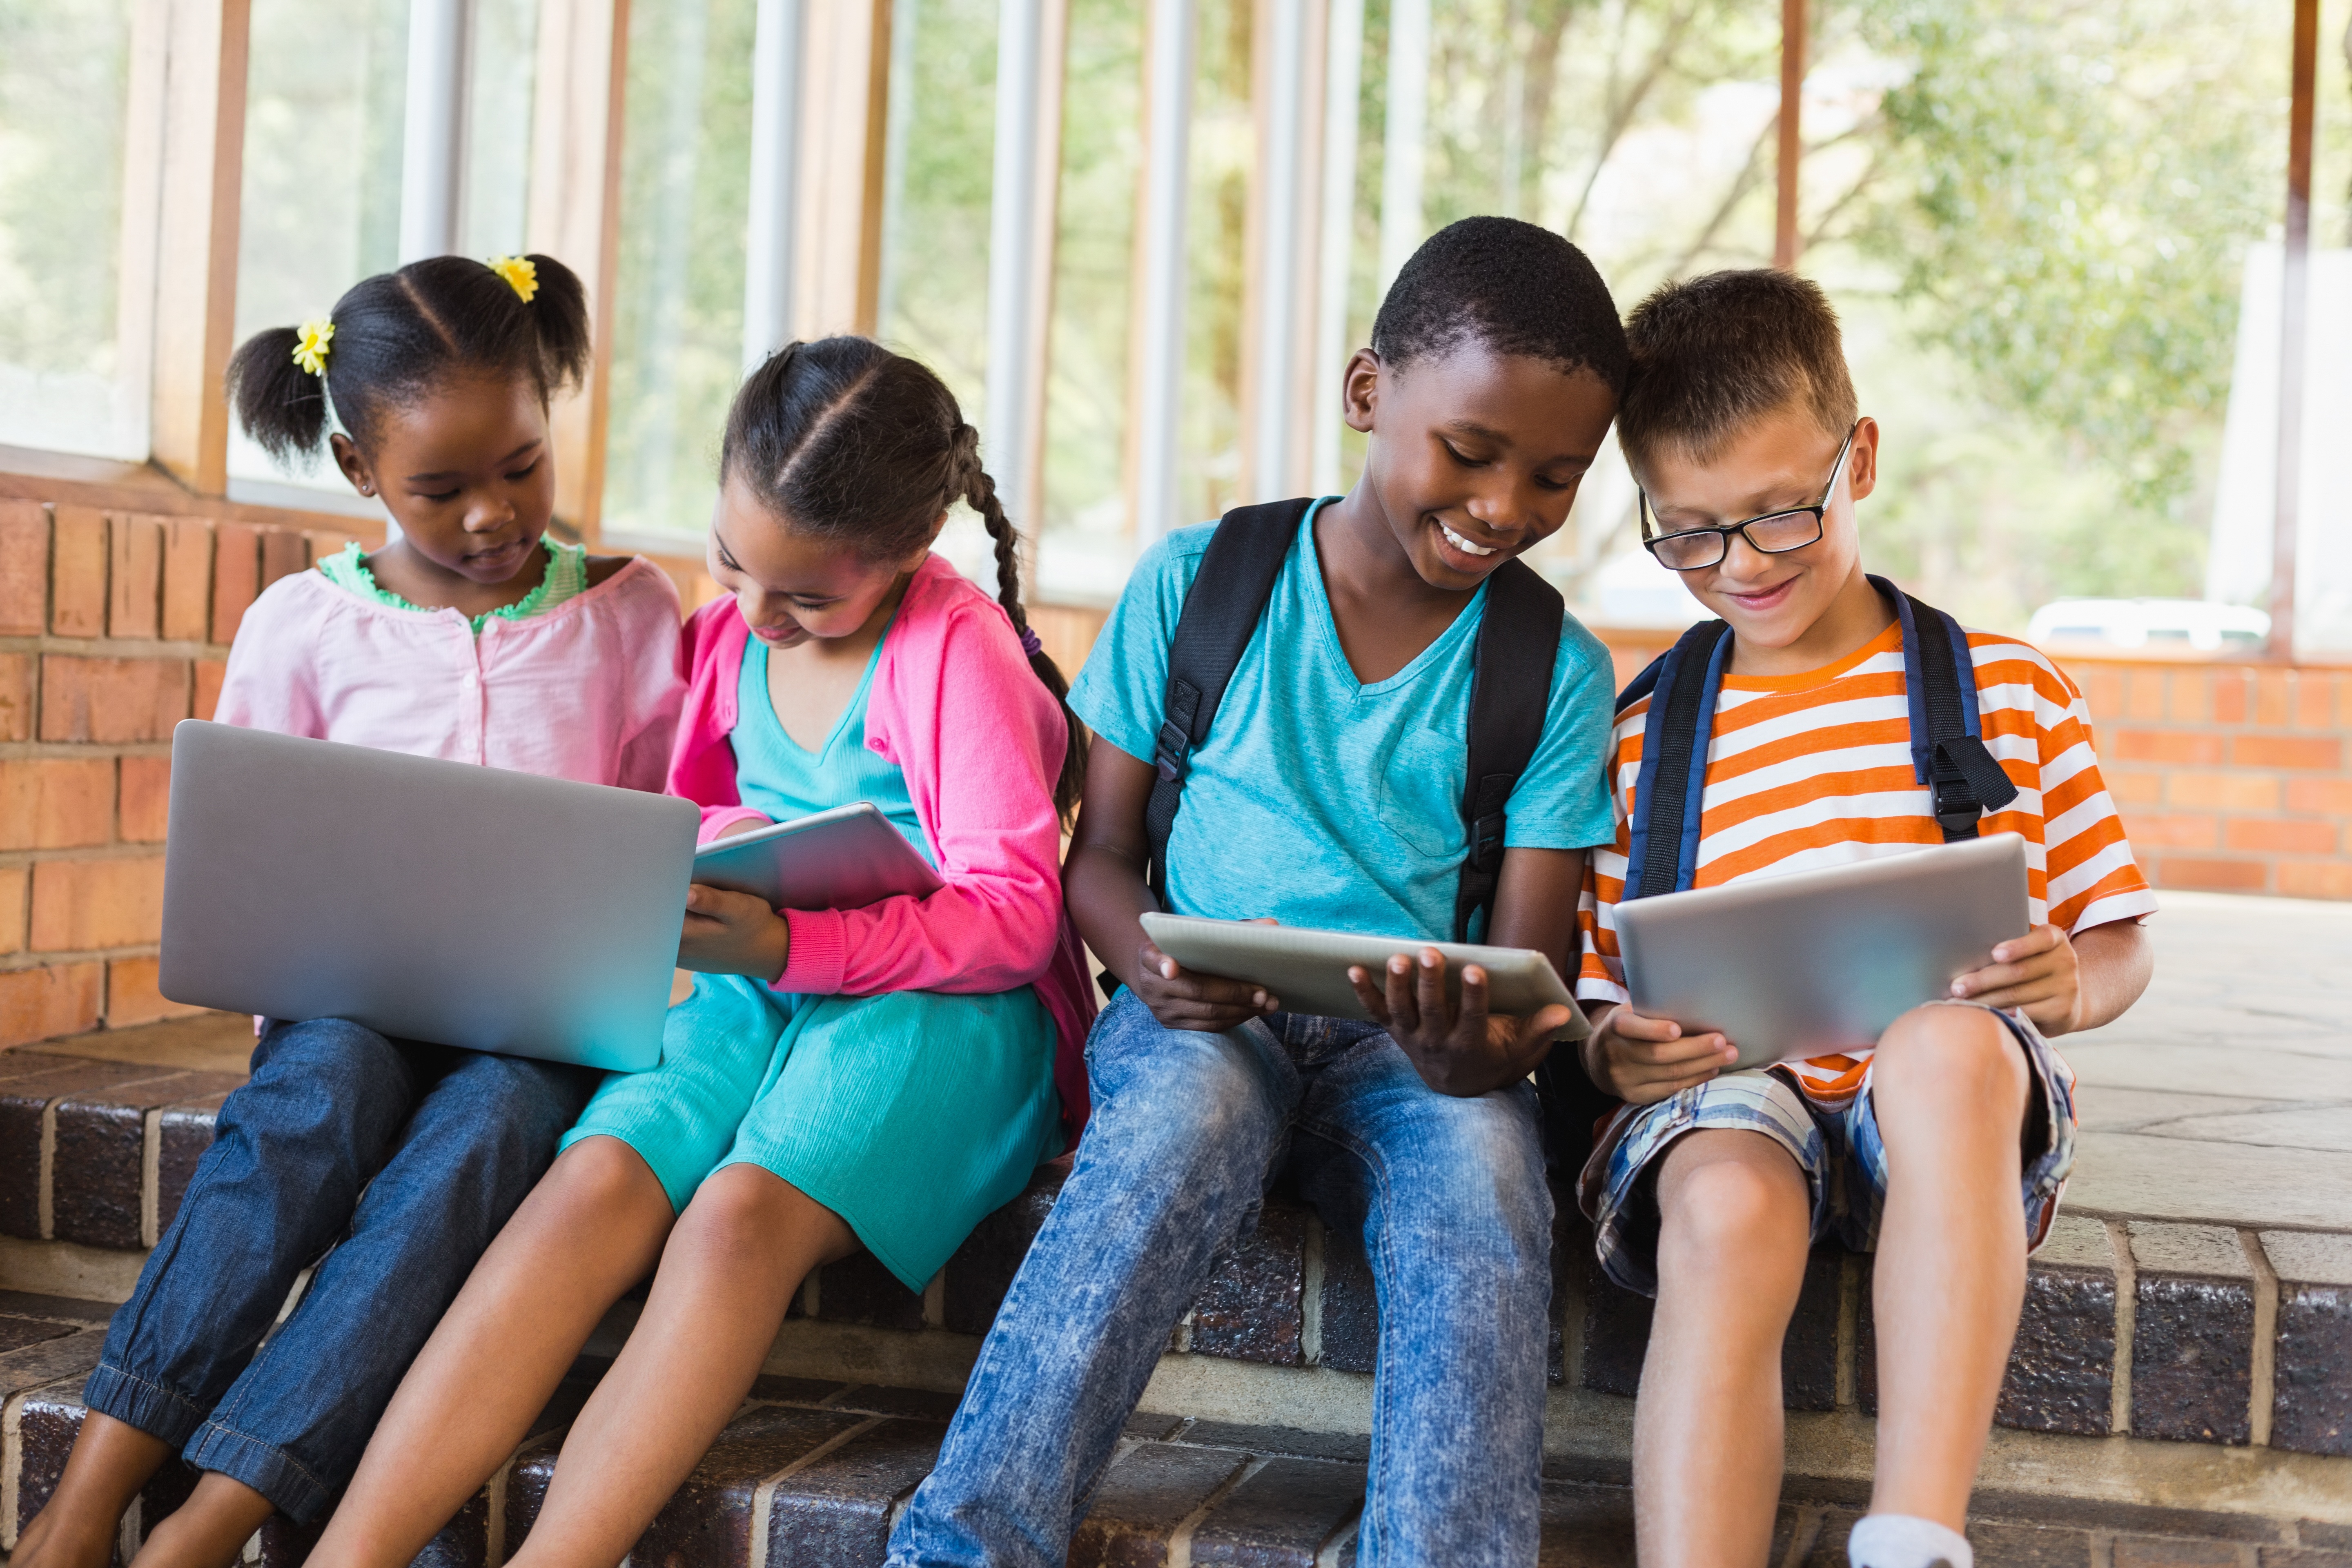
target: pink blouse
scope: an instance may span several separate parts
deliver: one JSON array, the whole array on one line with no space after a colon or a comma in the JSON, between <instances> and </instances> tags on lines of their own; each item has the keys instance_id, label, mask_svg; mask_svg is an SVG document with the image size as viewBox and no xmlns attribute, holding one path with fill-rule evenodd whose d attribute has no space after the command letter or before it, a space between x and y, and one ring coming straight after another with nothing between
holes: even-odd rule
<instances>
[{"instance_id":1,"label":"pink blouse","mask_svg":"<svg viewBox=\"0 0 2352 1568\"><path fill-rule=\"evenodd\" d=\"M540 615L519 620L492 617L477 637L459 611L404 609L355 595L312 570L289 575L270 586L245 614L231 650L215 716L220 722L583 782L659 792L683 696L678 596L666 574L640 556L605 581Z\"/></svg>"}]
</instances>

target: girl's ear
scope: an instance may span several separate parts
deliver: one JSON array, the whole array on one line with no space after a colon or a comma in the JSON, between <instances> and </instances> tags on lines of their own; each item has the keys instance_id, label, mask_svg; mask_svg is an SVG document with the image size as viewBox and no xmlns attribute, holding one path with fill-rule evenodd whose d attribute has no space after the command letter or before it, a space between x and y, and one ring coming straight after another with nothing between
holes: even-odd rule
<instances>
[{"instance_id":1,"label":"girl's ear","mask_svg":"<svg viewBox=\"0 0 2352 1568\"><path fill-rule=\"evenodd\" d=\"M1370 434L1373 430L1379 395L1381 362L1370 348L1365 347L1356 351L1344 371L1342 386L1343 419L1349 428L1362 434Z\"/></svg>"},{"instance_id":2,"label":"girl's ear","mask_svg":"<svg viewBox=\"0 0 2352 1568\"><path fill-rule=\"evenodd\" d=\"M329 437L333 457L340 470L359 494L364 497L374 497L378 491L369 461L352 439L342 433L333 433Z\"/></svg>"}]
</instances>

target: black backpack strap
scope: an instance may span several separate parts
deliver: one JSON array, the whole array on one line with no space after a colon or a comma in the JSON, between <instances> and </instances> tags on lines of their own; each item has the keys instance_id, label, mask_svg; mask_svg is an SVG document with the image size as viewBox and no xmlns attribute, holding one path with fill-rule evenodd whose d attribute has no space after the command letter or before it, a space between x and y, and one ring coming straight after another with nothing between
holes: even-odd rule
<instances>
[{"instance_id":1,"label":"black backpack strap","mask_svg":"<svg viewBox=\"0 0 2352 1568\"><path fill-rule=\"evenodd\" d=\"M2020 792L1982 742L1973 665L1964 632L1950 616L1874 575L1869 581L1895 604L1902 625L1915 777L1932 790L1932 808L1947 842L1977 837L1981 816L2012 803Z\"/></svg>"},{"instance_id":2,"label":"black backpack strap","mask_svg":"<svg viewBox=\"0 0 2352 1568\"><path fill-rule=\"evenodd\" d=\"M1492 904L1503 857L1507 803L1542 737L1565 613L1561 595L1522 561L1514 559L1500 565L1488 579L1484 616L1476 644L1469 719L1465 810L1468 847L1459 877L1454 927L1454 941L1467 941L1473 915Z\"/></svg>"},{"instance_id":3,"label":"black backpack strap","mask_svg":"<svg viewBox=\"0 0 2352 1568\"><path fill-rule=\"evenodd\" d=\"M1222 518L1189 588L1170 649L1162 722L1156 736L1154 763L1158 775L1147 805L1146 824L1150 847L1149 883L1164 908L1166 898L1165 852L1181 802L1191 752L1206 736L1229 680L1264 614L1283 562L1313 500L1301 499L1234 509Z\"/></svg>"},{"instance_id":4,"label":"black backpack strap","mask_svg":"<svg viewBox=\"0 0 2352 1568\"><path fill-rule=\"evenodd\" d=\"M1620 708L1641 697L1643 680L1649 681L1641 768L1637 778L1624 898L1631 899L1675 891L1685 886L1695 865L1698 793L1703 790L1706 745L1723 662L1731 646L1727 624L1717 619L1692 626L1665 655L1627 689Z\"/></svg>"}]
</instances>

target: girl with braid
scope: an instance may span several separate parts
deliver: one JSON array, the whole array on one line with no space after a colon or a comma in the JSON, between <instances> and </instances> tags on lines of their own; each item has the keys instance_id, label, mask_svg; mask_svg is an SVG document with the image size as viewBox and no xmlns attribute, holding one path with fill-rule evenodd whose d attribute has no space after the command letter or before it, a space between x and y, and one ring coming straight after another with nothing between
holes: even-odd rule
<instances>
[{"instance_id":1,"label":"girl with braid","mask_svg":"<svg viewBox=\"0 0 2352 1568\"><path fill-rule=\"evenodd\" d=\"M1024 1189L1034 1166L1075 1143L1087 1105L1081 1047L1094 1012L1076 939L1061 910L1059 835L1083 774L1084 742L1020 604L1015 538L950 393L926 367L857 337L788 347L752 374L737 396L724 437L709 569L728 594L687 624L688 692L670 763L669 789L701 804L705 840L862 800L878 806L946 879L942 891L845 910L772 910L756 898L696 886L688 900L679 963L698 974L691 996L670 1010L660 1066L608 1079L568 1135L555 1164L486 1254L401 1385L312 1563L406 1564L506 1459L615 1300L650 1272L651 1293L625 1347L569 1431L546 1501L514 1563L618 1563L750 1391L794 1292L811 1269L863 1247L919 1292L978 1221ZM929 550L957 499L981 514L996 543L999 591L992 600Z\"/></svg>"}]
</instances>

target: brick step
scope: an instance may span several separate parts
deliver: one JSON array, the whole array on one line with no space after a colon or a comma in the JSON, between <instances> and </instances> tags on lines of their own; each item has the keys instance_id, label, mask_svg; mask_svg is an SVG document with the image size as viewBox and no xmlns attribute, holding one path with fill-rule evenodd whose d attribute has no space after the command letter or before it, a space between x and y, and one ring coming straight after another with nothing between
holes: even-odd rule
<instances>
[{"instance_id":1,"label":"brick step","mask_svg":"<svg viewBox=\"0 0 2352 1568\"><path fill-rule=\"evenodd\" d=\"M953 1396L878 1384L767 1375L631 1554L672 1568L879 1564L890 1527L935 1458ZM1183 1545L1192 1563L1304 1568L1354 1561L1369 1443L1363 1436L1139 1414L1072 1545L1073 1568L1163 1563ZM2006 1496L1982 1500L1969 1531L1985 1568L2127 1568L2157 1564L2243 1564L2245 1568L2352 1568L2352 1524L2126 1510L2087 1515L2079 1506ZM0 1295L0 1388L5 1398L5 1492L16 1505L0 1523L5 1546L48 1498L85 1413L78 1391L97 1352L106 1305ZM416 1560L426 1568L491 1568L527 1537L543 1500L565 1428L605 1363L584 1359L510 1462ZM1631 1495L1622 1484L1553 1466L1543 1489L1543 1564L1618 1566L1633 1563ZM1772 1563L1839 1566L1858 1496L1795 1483L1779 1513ZM255 1568L299 1568L319 1532L274 1519L247 1549ZM125 1532L127 1547L186 1496L194 1476L176 1462L147 1488Z\"/></svg>"},{"instance_id":2,"label":"brick step","mask_svg":"<svg viewBox=\"0 0 2352 1568\"><path fill-rule=\"evenodd\" d=\"M1997 1422L2017 1431L2101 1436L2121 1435L2352 1458L2352 1236L2306 1231L2244 1231L2066 1214L2035 1260ZM0 1238L68 1244L56 1252L0 1242L0 1284L120 1299L136 1275L136 1257L170 1221L236 1075L21 1049L0 1054ZM1306 1205L1277 1196L1268 1202L1257 1234L1223 1260L1177 1334L1179 1351L1265 1365L1370 1373L1376 1356L1376 1316L1370 1272L1357 1240L1327 1232ZM983 1223L927 1292L910 1292L865 1256L824 1270L801 1301L818 1321L915 1333L982 1334L1059 1186L1064 1166L1043 1167L1028 1192ZM1814 1255L1783 1353L1784 1389L1791 1411L1876 1410L1870 1259L1826 1247ZM1587 1227L1560 1194L1551 1382L1624 1396L1636 1390L1651 1307L1599 1275Z\"/></svg>"}]
</instances>

